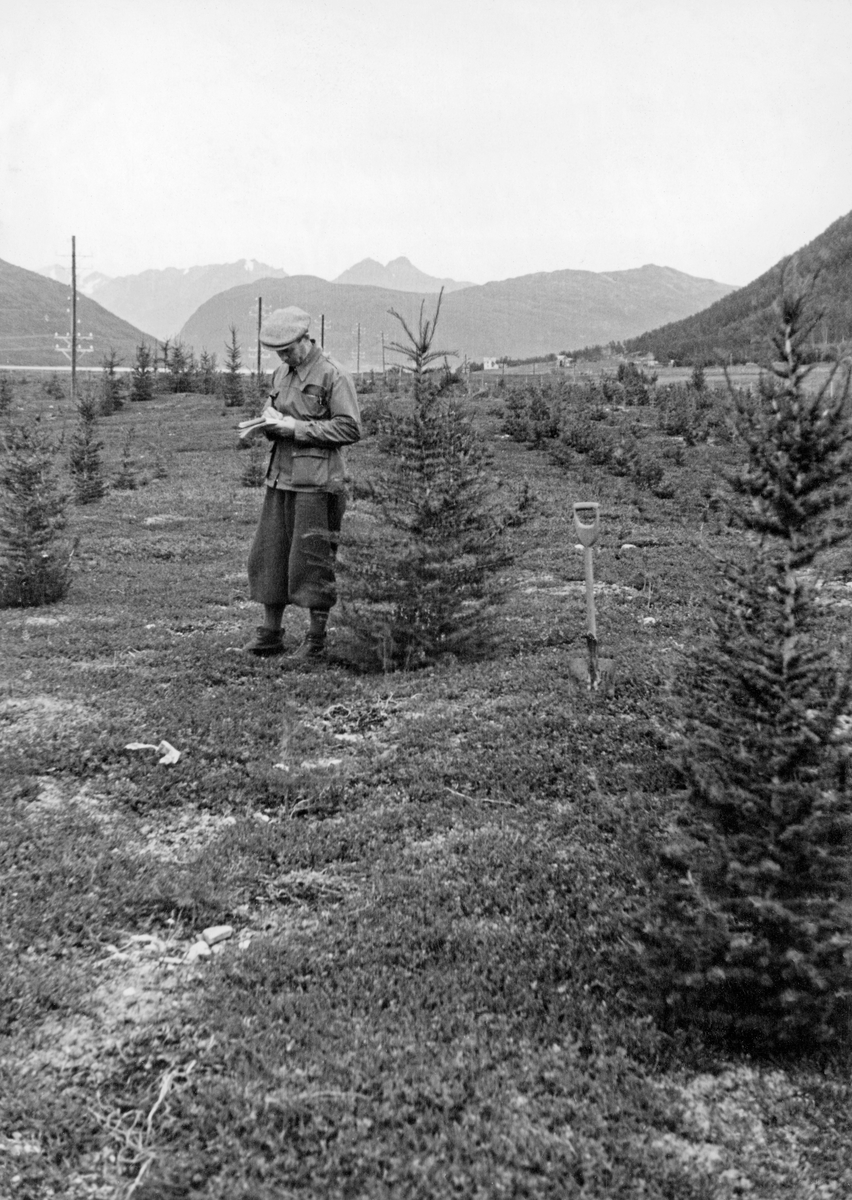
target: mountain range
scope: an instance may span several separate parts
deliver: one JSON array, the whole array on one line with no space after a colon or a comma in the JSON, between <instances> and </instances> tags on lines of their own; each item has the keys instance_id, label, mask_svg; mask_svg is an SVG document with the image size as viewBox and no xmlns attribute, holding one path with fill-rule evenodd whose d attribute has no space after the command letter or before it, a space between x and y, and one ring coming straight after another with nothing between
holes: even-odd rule
<instances>
[{"instance_id":1,"label":"mountain range","mask_svg":"<svg viewBox=\"0 0 852 1200\"><path fill-rule=\"evenodd\" d=\"M443 289L447 293L474 286L468 282L460 282L452 279L432 277L414 266L407 257L402 256L390 261L384 266L372 258L364 259L335 278L334 283L381 287L392 290L429 294L439 292Z\"/></svg>"},{"instance_id":2,"label":"mountain range","mask_svg":"<svg viewBox=\"0 0 852 1200\"><path fill-rule=\"evenodd\" d=\"M734 290L731 285L696 278L666 267L652 266L601 274L570 270L535 274L461 289L444 296L438 330L438 343L456 356L477 359L487 356L529 357L632 337L655 325L695 313ZM239 286L210 298L187 320L178 337L199 352L203 348L221 355L231 323L235 325L246 357L255 360L257 295L261 293L265 311L295 304L314 314L314 336L319 336L322 315L325 319L325 346L349 368L357 367L360 326L360 369L382 368L382 344L400 339L401 327L387 310L394 308L409 322L417 320L422 301L426 315L433 314L436 295L401 291L376 286L328 282L317 277L304 275L265 281L262 288Z\"/></svg>"},{"instance_id":3,"label":"mountain range","mask_svg":"<svg viewBox=\"0 0 852 1200\"><path fill-rule=\"evenodd\" d=\"M811 314L821 318L813 333L814 342L836 345L852 340L852 216L851 212L833 223L818 237L794 254L785 257L751 283L694 315L646 332L630 341L627 347L634 352L652 352L659 361L675 360L682 363L744 361L765 362L771 353L771 335L778 321L774 306L786 281L791 282L793 272L803 279L814 277L810 301Z\"/></svg>"},{"instance_id":4,"label":"mountain range","mask_svg":"<svg viewBox=\"0 0 852 1200\"><path fill-rule=\"evenodd\" d=\"M152 270L113 278L98 272L78 273L78 292L90 296L112 312L160 339L173 338L197 308L214 295L233 287L267 278L287 278L287 271L252 259L242 259L234 263ZM459 289L471 285L433 277L418 269L404 256L383 265L372 259L366 259L343 272L335 282L384 287L393 290L434 293ZM40 270L40 274L66 284L71 282L70 267L54 264Z\"/></svg>"},{"instance_id":5,"label":"mountain range","mask_svg":"<svg viewBox=\"0 0 852 1200\"><path fill-rule=\"evenodd\" d=\"M54 347L64 342L57 335L69 335L67 343L70 347L70 321L71 297L68 285L0 260L0 362L22 366L66 366L70 360ZM132 363L137 345L152 338L89 297L78 292L77 311L79 333L86 339L91 332L93 341L81 340L79 363L88 367L98 365L105 354L114 348L125 365Z\"/></svg>"},{"instance_id":6,"label":"mountain range","mask_svg":"<svg viewBox=\"0 0 852 1200\"><path fill-rule=\"evenodd\" d=\"M252 259L242 259L234 263L143 271L139 274L109 278L105 277L90 286L88 294L112 312L161 340L173 337L194 311L213 295L241 284L256 285L261 279L286 277L287 272Z\"/></svg>"}]
</instances>

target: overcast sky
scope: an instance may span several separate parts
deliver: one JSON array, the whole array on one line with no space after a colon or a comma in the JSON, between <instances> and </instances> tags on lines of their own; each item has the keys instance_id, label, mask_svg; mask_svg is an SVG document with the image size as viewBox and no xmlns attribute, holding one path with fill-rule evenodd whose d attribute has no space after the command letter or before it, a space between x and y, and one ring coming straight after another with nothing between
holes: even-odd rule
<instances>
[{"instance_id":1,"label":"overcast sky","mask_svg":"<svg viewBox=\"0 0 852 1200\"><path fill-rule=\"evenodd\" d=\"M727 283L745 284L852 209L852 90L848 77L852 0L376 0L0 0L0 171L0 258L31 269L62 261L76 233L80 270L112 275L254 258L288 271L332 278L365 256L386 261L404 254L429 274L479 282L565 268L606 271L654 263Z\"/></svg>"}]
</instances>

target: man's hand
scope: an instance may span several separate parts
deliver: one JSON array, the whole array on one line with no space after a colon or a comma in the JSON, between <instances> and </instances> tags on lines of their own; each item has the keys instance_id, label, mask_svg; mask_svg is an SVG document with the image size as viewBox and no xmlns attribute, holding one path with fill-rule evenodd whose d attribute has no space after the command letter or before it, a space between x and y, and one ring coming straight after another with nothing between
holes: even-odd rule
<instances>
[{"instance_id":1,"label":"man's hand","mask_svg":"<svg viewBox=\"0 0 852 1200\"><path fill-rule=\"evenodd\" d=\"M264 422L264 430L274 436L285 438L292 438L295 434L295 418L281 413L270 404L263 411L261 415Z\"/></svg>"}]
</instances>

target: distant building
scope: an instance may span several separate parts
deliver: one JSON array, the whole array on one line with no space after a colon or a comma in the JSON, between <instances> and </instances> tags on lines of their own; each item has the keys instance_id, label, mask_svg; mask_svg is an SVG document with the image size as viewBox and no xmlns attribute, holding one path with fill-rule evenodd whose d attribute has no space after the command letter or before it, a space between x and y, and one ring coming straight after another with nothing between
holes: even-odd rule
<instances>
[{"instance_id":1,"label":"distant building","mask_svg":"<svg viewBox=\"0 0 852 1200\"><path fill-rule=\"evenodd\" d=\"M497 358L489 357L483 357L483 370L495 370L499 369L499 363Z\"/></svg>"}]
</instances>

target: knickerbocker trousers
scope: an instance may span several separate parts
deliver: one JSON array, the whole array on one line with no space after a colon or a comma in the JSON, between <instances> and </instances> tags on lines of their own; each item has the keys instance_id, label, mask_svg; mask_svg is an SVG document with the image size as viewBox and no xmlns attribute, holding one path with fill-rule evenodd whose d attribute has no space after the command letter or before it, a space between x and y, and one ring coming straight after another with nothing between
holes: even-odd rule
<instances>
[{"instance_id":1,"label":"knickerbocker trousers","mask_svg":"<svg viewBox=\"0 0 852 1200\"><path fill-rule=\"evenodd\" d=\"M336 598L334 571L334 535L339 533L346 505L344 493L302 492L267 486L261 516L248 561L248 573L251 599L266 605L294 605L305 608L327 610L334 605Z\"/></svg>"}]
</instances>

